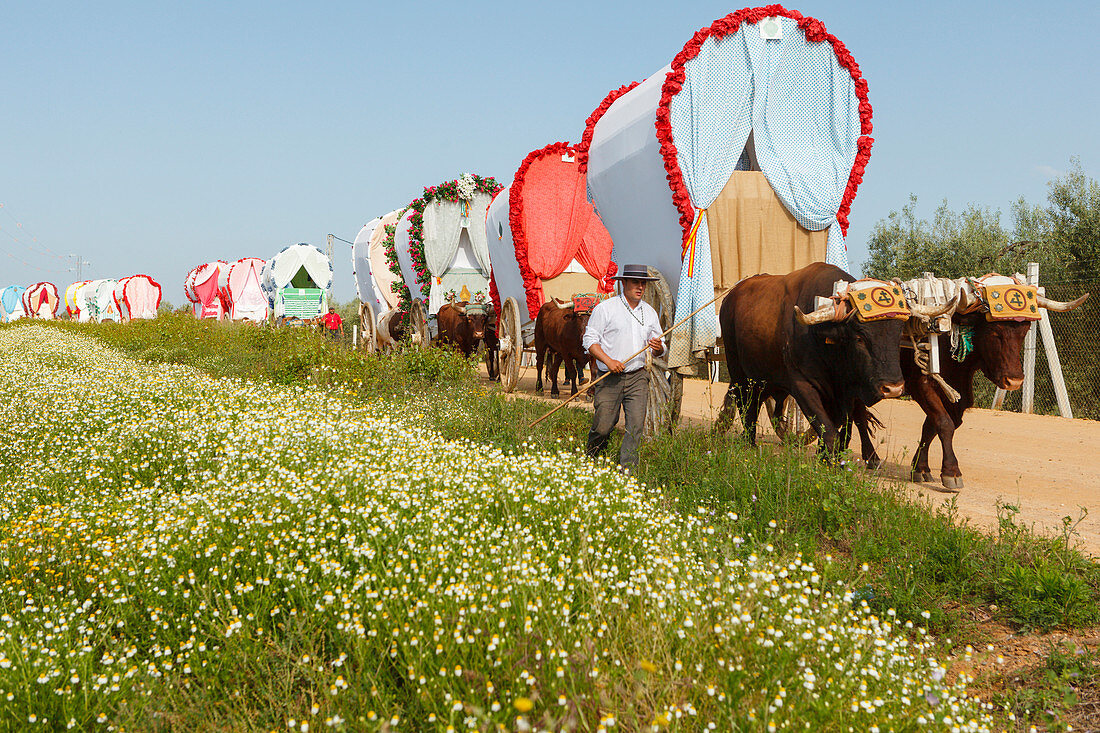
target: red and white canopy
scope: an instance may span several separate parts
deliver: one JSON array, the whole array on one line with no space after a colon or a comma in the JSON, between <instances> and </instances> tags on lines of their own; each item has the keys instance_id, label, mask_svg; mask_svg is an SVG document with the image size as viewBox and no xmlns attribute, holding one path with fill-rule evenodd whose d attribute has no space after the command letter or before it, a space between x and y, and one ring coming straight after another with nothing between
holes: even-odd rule
<instances>
[{"instance_id":1,"label":"red and white canopy","mask_svg":"<svg viewBox=\"0 0 1100 733\"><path fill-rule=\"evenodd\" d=\"M492 295L499 308L501 298L515 297L525 303L532 320L550 295L567 298L576 293L612 292L610 278L618 268L612 263L612 239L586 196L584 172L579 165L576 147L559 141L529 154L516 172L512 185L492 202L486 215L486 233L493 269ZM512 289L509 273L497 278L497 258L504 258L500 270L511 269L508 259L516 260L524 288L519 292L506 292L500 288ZM505 246L505 228L512 243Z\"/></svg>"},{"instance_id":2,"label":"red and white canopy","mask_svg":"<svg viewBox=\"0 0 1100 733\"><path fill-rule=\"evenodd\" d=\"M260 258L243 258L219 269L219 289L221 298L226 308L228 317L232 320L249 320L262 323L268 316L268 299L261 286L261 275L266 261Z\"/></svg>"},{"instance_id":3,"label":"red and white canopy","mask_svg":"<svg viewBox=\"0 0 1100 733\"><path fill-rule=\"evenodd\" d=\"M59 305L59 295L57 286L49 282L40 282L31 286L23 293L22 300L25 314L30 318L46 319L54 319Z\"/></svg>"},{"instance_id":4,"label":"red and white canopy","mask_svg":"<svg viewBox=\"0 0 1100 733\"><path fill-rule=\"evenodd\" d=\"M148 275L140 274L120 279L115 289L115 303L124 322L136 319L151 319L156 317L157 310L161 301L162 290L160 285Z\"/></svg>"}]
</instances>

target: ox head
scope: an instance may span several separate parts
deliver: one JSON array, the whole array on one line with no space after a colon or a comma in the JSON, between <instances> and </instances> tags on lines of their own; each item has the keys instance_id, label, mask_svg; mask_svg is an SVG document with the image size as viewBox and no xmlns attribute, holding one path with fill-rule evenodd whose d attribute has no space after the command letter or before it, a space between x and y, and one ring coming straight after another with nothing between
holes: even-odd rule
<instances>
[{"instance_id":1,"label":"ox head","mask_svg":"<svg viewBox=\"0 0 1100 733\"><path fill-rule=\"evenodd\" d=\"M485 339L487 332L491 331L495 325L494 310L491 303L453 303L453 307L466 319L472 337L475 342Z\"/></svg>"},{"instance_id":2,"label":"ox head","mask_svg":"<svg viewBox=\"0 0 1100 733\"><path fill-rule=\"evenodd\" d=\"M959 306L953 318L953 328L967 333L956 335L955 341L969 341L964 350L956 352L958 361L974 360L985 376L999 388L1011 391L1019 389L1024 381L1022 358L1024 340L1034 321L1039 320L1041 307L1054 312L1065 312L1078 308L1089 296L1088 292L1071 302L1054 301L1039 293L1037 288L1025 284L1022 276L1007 277L993 273L978 279L967 279L959 283Z\"/></svg>"},{"instance_id":3,"label":"ox head","mask_svg":"<svg viewBox=\"0 0 1100 733\"><path fill-rule=\"evenodd\" d=\"M564 313L565 321L574 321L582 336L586 330L593 308L607 296L591 294L582 295L574 295L571 301L567 303L554 298L554 302Z\"/></svg>"},{"instance_id":4,"label":"ox head","mask_svg":"<svg viewBox=\"0 0 1100 733\"><path fill-rule=\"evenodd\" d=\"M879 281L861 281L846 287L808 315L795 306L795 319L818 337L823 360L830 368L839 386L866 405L873 405L881 399L901 397L904 384L899 358L901 338L906 322L913 314L899 283ZM935 317L940 314L934 309L921 309L920 316Z\"/></svg>"}]
</instances>

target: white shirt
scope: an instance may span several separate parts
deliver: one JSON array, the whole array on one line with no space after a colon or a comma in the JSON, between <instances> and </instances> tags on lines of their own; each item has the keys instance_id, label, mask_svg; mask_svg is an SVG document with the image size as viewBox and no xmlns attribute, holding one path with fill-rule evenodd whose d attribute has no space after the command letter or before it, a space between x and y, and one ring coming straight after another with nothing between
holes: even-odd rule
<instances>
[{"instance_id":1,"label":"white shirt","mask_svg":"<svg viewBox=\"0 0 1100 733\"><path fill-rule=\"evenodd\" d=\"M650 338L661 338L662 333L657 312L643 300L632 310L623 295L619 294L599 303L593 310L582 340L583 347L587 353L592 345L598 343L609 357L624 363L625 371L630 372L645 367L645 356L644 352L627 361L628 357L643 349ZM598 369L602 372L607 371L607 367L597 359Z\"/></svg>"}]
</instances>

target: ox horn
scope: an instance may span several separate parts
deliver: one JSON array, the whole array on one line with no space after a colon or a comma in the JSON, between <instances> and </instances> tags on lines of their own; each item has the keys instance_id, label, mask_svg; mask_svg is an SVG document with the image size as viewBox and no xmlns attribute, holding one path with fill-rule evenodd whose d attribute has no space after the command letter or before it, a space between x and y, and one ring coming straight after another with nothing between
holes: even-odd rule
<instances>
[{"instance_id":1,"label":"ox horn","mask_svg":"<svg viewBox=\"0 0 1100 733\"><path fill-rule=\"evenodd\" d=\"M567 303L562 302L556 298L553 299L555 303L559 309L573 309L575 304L571 301Z\"/></svg>"},{"instance_id":2,"label":"ox horn","mask_svg":"<svg viewBox=\"0 0 1100 733\"><path fill-rule=\"evenodd\" d=\"M958 304L959 300L958 292L949 302L942 306L929 306L916 304L909 307L911 313L915 315L933 319L954 311Z\"/></svg>"},{"instance_id":3,"label":"ox horn","mask_svg":"<svg viewBox=\"0 0 1100 733\"><path fill-rule=\"evenodd\" d=\"M838 320L835 306L830 301L830 303L815 310L809 314L806 314L796 305L794 309L796 317L800 323L807 326L819 324Z\"/></svg>"},{"instance_id":4,"label":"ox horn","mask_svg":"<svg viewBox=\"0 0 1100 733\"><path fill-rule=\"evenodd\" d=\"M465 305L460 305L456 303L452 303L452 306L457 310L459 314L464 315L466 314L466 309Z\"/></svg>"},{"instance_id":5,"label":"ox horn","mask_svg":"<svg viewBox=\"0 0 1100 733\"><path fill-rule=\"evenodd\" d=\"M1037 302L1039 306L1055 312L1065 312L1070 311L1080 306L1089 297L1090 293L1085 294L1074 300L1069 303L1052 300L1042 295L1037 295Z\"/></svg>"}]
</instances>

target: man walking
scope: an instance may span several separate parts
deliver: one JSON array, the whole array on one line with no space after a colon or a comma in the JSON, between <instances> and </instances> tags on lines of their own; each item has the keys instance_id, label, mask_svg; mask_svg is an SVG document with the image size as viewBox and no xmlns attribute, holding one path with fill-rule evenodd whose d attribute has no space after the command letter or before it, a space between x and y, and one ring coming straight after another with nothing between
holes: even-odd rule
<instances>
[{"instance_id":1,"label":"man walking","mask_svg":"<svg viewBox=\"0 0 1100 733\"><path fill-rule=\"evenodd\" d=\"M325 332L331 340L338 340L343 330L343 321L340 315L336 313L335 308L330 307L327 314L322 317L322 325Z\"/></svg>"},{"instance_id":2,"label":"man walking","mask_svg":"<svg viewBox=\"0 0 1100 733\"><path fill-rule=\"evenodd\" d=\"M595 357L600 375L612 372L593 387L595 411L587 442L587 454L594 458L604 451L622 410L625 416L625 431L618 462L625 472L634 472L638 459L637 452L645 420L648 398L648 374L645 368L646 355L642 349L648 345L656 356L665 352L658 315L650 305L642 301L646 283L658 279L649 275L645 265L630 264L624 267L622 273L613 279L621 281L621 292L597 305L593 310L582 341L584 349ZM643 352L624 362L638 351Z\"/></svg>"}]
</instances>

